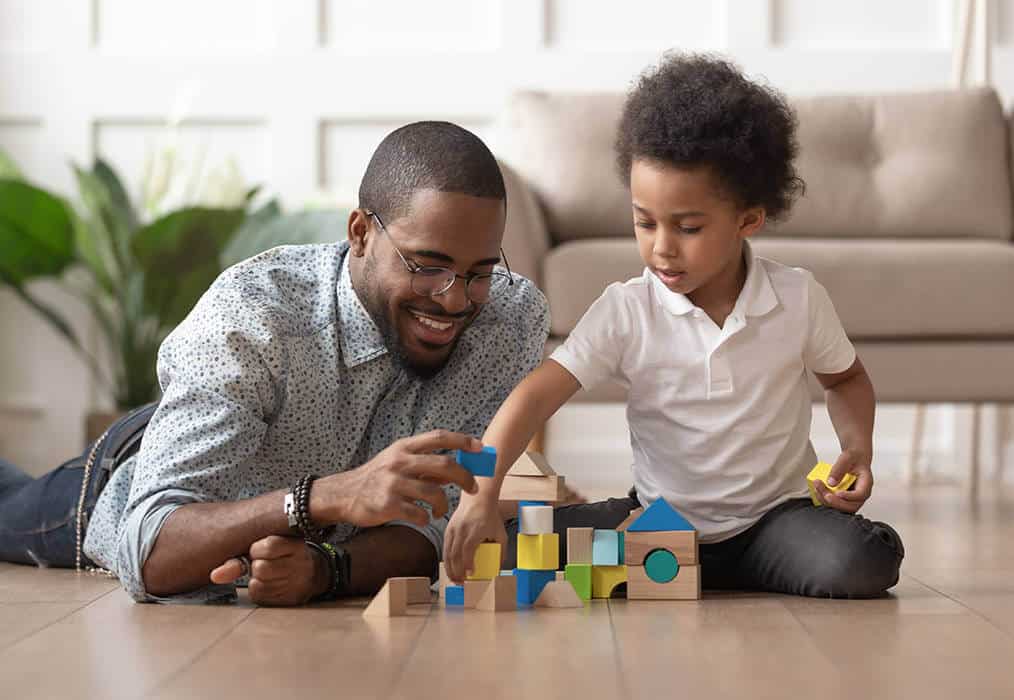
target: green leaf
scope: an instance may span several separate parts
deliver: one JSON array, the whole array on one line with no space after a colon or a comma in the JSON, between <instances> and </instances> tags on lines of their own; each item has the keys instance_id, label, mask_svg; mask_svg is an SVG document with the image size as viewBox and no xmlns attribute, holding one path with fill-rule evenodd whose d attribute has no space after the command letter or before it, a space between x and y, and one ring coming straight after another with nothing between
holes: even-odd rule
<instances>
[{"instance_id":1,"label":"green leaf","mask_svg":"<svg viewBox=\"0 0 1014 700\"><path fill-rule=\"evenodd\" d=\"M101 158L96 158L92 171L94 175L105 187L109 196L109 201L112 213L127 231L134 232L139 226L139 219L127 193L114 169Z\"/></svg>"},{"instance_id":2,"label":"green leaf","mask_svg":"<svg viewBox=\"0 0 1014 700\"><path fill-rule=\"evenodd\" d=\"M128 249L130 232L112 212L112 198L105 184L96 175L73 165L82 202L85 209L85 225L79 232L79 236L88 240L79 240L79 249L87 249L90 253L86 258L87 262L96 264L96 278L107 277L114 285L118 284L128 263Z\"/></svg>"},{"instance_id":3,"label":"green leaf","mask_svg":"<svg viewBox=\"0 0 1014 700\"><path fill-rule=\"evenodd\" d=\"M34 277L58 275L74 261L73 228L70 210L63 201L45 191L21 181L0 180L0 275L11 284L19 285Z\"/></svg>"},{"instance_id":4,"label":"green leaf","mask_svg":"<svg viewBox=\"0 0 1014 700\"><path fill-rule=\"evenodd\" d=\"M144 300L146 312L155 316L161 327L170 328L182 321L200 297L220 273L220 258L223 251L243 221L245 214L242 209L212 209L196 207L176 211L139 230L134 238L132 247L134 255L144 275Z\"/></svg>"},{"instance_id":5,"label":"green leaf","mask_svg":"<svg viewBox=\"0 0 1014 700\"><path fill-rule=\"evenodd\" d=\"M23 180L24 176L22 172L14 161L7 153L0 149L0 179Z\"/></svg>"},{"instance_id":6,"label":"green leaf","mask_svg":"<svg viewBox=\"0 0 1014 700\"><path fill-rule=\"evenodd\" d=\"M346 239L349 210L317 210L286 214L281 214L277 203L273 201L250 216L238 232L224 253L222 260L224 268L280 245L292 245L328 243Z\"/></svg>"}]
</instances>

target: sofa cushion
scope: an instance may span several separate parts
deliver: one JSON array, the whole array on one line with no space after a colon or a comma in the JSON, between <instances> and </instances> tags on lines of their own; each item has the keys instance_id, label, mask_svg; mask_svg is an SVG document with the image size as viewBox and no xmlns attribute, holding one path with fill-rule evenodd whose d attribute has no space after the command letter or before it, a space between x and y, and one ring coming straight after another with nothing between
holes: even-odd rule
<instances>
[{"instance_id":1,"label":"sofa cushion","mask_svg":"<svg viewBox=\"0 0 1014 700\"><path fill-rule=\"evenodd\" d=\"M978 240L795 239L762 235L752 240L756 254L788 265L807 268L828 290L846 330L853 339L1014 337L1014 245L1002 241ZM543 261L543 287L550 303L553 335L567 335L594 300L610 282L622 281L641 274L643 267L632 235L628 237L568 242L553 249Z\"/></svg>"},{"instance_id":2,"label":"sofa cushion","mask_svg":"<svg viewBox=\"0 0 1014 700\"><path fill-rule=\"evenodd\" d=\"M791 101L799 116L800 171L808 190L777 234L797 237L967 237L1011 239L1013 226L1006 120L996 93L988 87L968 90L863 96L798 98ZM550 233L557 242L609 236L632 230L629 196L615 171L613 145L624 96L615 94L581 95L526 92L514 96L505 115L504 155L534 189L544 208Z\"/></svg>"}]
</instances>

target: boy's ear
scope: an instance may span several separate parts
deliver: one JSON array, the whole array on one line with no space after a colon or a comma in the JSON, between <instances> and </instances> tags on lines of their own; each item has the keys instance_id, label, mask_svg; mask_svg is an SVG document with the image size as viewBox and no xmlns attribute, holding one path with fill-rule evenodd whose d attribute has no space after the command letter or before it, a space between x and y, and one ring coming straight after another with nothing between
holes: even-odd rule
<instances>
[{"instance_id":1,"label":"boy's ear","mask_svg":"<svg viewBox=\"0 0 1014 700\"><path fill-rule=\"evenodd\" d=\"M367 238L370 230L370 218L363 209L354 209L350 214L347 229L347 236L350 243L350 249L353 255L357 257L361 257L365 254Z\"/></svg>"},{"instance_id":2,"label":"boy's ear","mask_svg":"<svg viewBox=\"0 0 1014 700\"><path fill-rule=\"evenodd\" d=\"M766 221L766 210L762 207L754 207L741 212L739 220L739 233L742 238L747 238L758 232L764 225Z\"/></svg>"}]
</instances>

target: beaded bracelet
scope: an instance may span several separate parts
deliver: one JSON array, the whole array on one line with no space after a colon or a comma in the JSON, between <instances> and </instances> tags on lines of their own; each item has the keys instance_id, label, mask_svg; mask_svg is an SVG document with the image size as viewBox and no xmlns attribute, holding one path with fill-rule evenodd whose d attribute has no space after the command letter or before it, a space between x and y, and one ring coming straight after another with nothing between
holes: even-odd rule
<instances>
[{"instance_id":1,"label":"beaded bracelet","mask_svg":"<svg viewBox=\"0 0 1014 700\"><path fill-rule=\"evenodd\" d=\"M317 475L307 474L301 478L294 489L295 513L298 526L305 540L319 543L322 538L322 531L314 525L310 513L309 501L313 481L317 479Z\"/></svg>"}]
</instances>

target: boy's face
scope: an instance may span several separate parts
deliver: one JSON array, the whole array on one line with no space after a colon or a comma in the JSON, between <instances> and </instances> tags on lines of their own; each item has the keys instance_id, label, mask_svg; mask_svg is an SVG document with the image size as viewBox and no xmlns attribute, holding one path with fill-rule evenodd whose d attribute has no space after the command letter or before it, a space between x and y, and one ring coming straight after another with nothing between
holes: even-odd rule
<instances>
[{"instance_id":1,"label":"boy's face","mask_svg":"<svg viewBox=\"0 0 1014 700\"><path fill-rule=\"evenodd\" d=\"M753 234L764 224L763 208L741 209L725 194L708 166L679 168L649 160L634 159L630 178L634 227L640 254L645 264L670 290L689 296L696 291L715 286L724 289L733 287L740 270L743 239Z\"/></svg>"}]
</instances>

